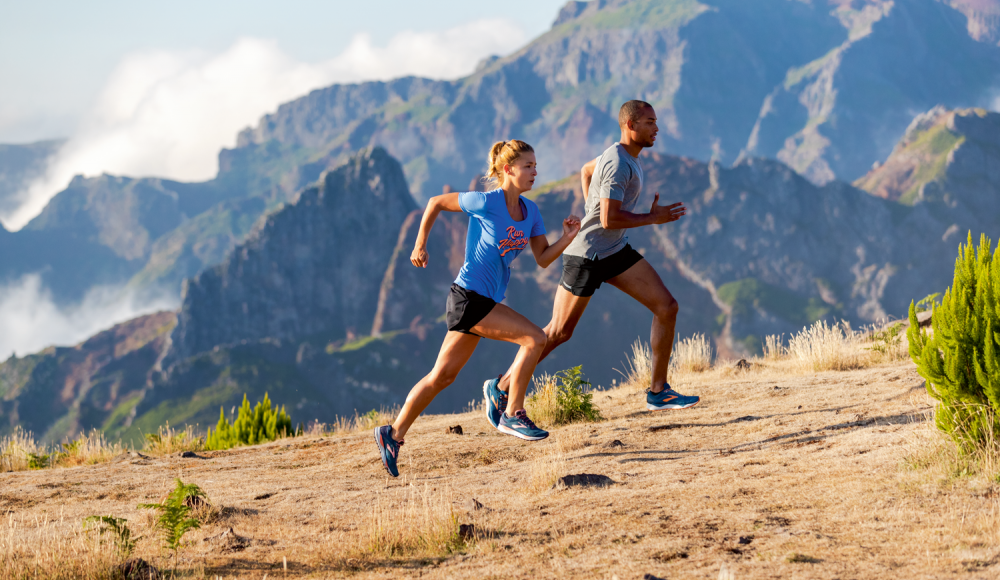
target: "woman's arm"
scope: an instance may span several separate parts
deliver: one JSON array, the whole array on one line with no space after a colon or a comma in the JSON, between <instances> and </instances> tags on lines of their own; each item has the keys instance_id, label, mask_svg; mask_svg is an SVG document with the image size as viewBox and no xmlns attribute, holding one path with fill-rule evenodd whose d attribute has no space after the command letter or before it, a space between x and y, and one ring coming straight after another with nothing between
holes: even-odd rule
<instances>
[{"instance_id":1,"label":"woman's arm","mask_svg":"<svg viewBox=\"0 0 1000 580\"><path fill-rule=\"evenodd\" d=\"M429 234L438 215L441 211L458 212L462 211L459 201L459 192L439 195L430 199L423 214L414 249L411 254L411 262L414 266L426 268L428 261L428 254L426 250L426 246Z\"/></svg>"},{"instance_id":2,"label":"woman's arm","mask_svg":"<svg viewBox=\"0 0 1000 580\"><path fill-rule=\"evenodd\" d=\"M560 256L580 231L581 223L578 217L572 215L563 220L563 235L553 244L549 244L547 238L543 235L532 236L529 241L531 246L532 252L539 266L545 269Z\"/></svg>"}]
</instances>

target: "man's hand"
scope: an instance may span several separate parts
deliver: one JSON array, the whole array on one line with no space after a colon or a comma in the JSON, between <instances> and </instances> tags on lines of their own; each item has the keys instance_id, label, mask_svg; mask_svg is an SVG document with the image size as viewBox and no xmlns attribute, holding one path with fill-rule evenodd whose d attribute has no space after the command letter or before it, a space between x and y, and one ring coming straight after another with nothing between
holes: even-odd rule
<instances>
[{"instance_id":1,"label":"man's hand","mask_svg":"<svg viewBox=\"0 0 1000 580\"><path fill-rule=\"evenodd\" d=\"M579 232L581 228L581 219L574 215L571 215L563 220L563 235L571 239L573 239Z\"/></svg>"},{"instance_id":2,"label":"man's hand","mask_svg":"<svg viewBox=\"0 0 1000 580\"><path fill-rule=\"evenodd\" d=\"M662 224L676 221L686 214L686 209L681 202L665 206L658 205L659 199L658 191L655 196L649 213L654 216L654 223L658 224Z\"/></svg>"},{"instance_id":3,"label":"man's hand","mask_svg":"<svg viewBox=\"0 0 1000 580\"><path fill-rule=\"evenodd\" d=\"M417 267L426 268L428 263L428 254L425 247L416 246L411 254L410 260L413 265Z\"/></svg>"}]
</instances>

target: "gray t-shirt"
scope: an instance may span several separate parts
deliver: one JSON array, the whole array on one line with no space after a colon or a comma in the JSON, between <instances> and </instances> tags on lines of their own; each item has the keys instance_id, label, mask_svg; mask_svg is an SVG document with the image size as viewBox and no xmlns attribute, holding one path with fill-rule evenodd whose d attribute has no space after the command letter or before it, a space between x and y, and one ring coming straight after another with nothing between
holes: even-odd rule
<instances>
[{"instance_id":1,"label":"gray t-shirt","mask_svg":"<svg viewBox=\"0 0 1000 580\"><path fill-rule=\"evenodd\" d=\"M641 191L643 182L643 173L638 159L630 155L620 144L616 143L603 152L598 158L585 204L585 215L582 220L581 229L577 236L563 254L594 259L603 259L623 249L628 241L625 229L605 229L600 223L600 198L607 198L622 201L621 210L633 212Z\"/></svg>"}]
</instances>

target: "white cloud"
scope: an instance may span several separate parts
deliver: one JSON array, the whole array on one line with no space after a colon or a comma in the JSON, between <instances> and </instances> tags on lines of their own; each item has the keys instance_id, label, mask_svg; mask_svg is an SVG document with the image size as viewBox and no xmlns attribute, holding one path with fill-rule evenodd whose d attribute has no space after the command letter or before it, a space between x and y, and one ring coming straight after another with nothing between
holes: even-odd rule
<instances>
[{"instance_id":1,"label":"white cloud","mask_svg":"<svg viewBox=\"0 0 1000 580\"><path fill-rule=\"evenodd\" d=\"M61 308L54 303L50 294L42 285L40 277L36 274L30 274L5 287L0 287L0 327L3 331L0 335L0 361L15 352L20 356L36 352L50 345L74 345L111 326L138 316L160 310L177 308L176 299L164 298L139 301L135 295L120 288L100 287L91 289L79 304Z\"/></svg>"},{"instance_id":2,"label":"white cloud","mask_svg":"<svg viewBox=\"0 0 1000 580\"><path fill-rule=\"evenodd\" d=\"M115 70L94 107L60 153L53 160L45 177L30 185L17 209L0 219L9 230L19 229L44 208L45 204L77 174L92 175L106 173L136 176L155 176L190 181L210 179L217 171L217 154L221 147L233 147L238 130L255 123L262 115L311 90L334 83L388 79L408 75L436 78L455 78L471 72L482 57L510 52L525 42L524 32L510 20L497 19L477 21L440 32L401 32L382 47L374 45L367 34L357 34L342 53L329 61L313 64L298 62L284 54L274 41L244 38L222 53L155 51L127 56Z\"/></svg>"}]
</instances>

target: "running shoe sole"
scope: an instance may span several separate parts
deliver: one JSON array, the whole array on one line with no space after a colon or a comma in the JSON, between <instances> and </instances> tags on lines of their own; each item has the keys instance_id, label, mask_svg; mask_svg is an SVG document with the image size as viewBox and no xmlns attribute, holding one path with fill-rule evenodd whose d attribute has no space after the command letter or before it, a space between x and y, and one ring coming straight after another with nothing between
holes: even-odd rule
<instances>
[{"instance_id":1,"label":"running shoe sole","mask_svg":"<svg viewBox=\"0 0 1000 580\"><path fill-rule=\"evenodd\" d=\"M486 404L485 414L489 423L495 428L499 428L497 423L494 423L490 415L489 408L490 403L489 392L489 383L494 379L490 379L483 383L483 388L484 400Z\"/></svg>"},{"instance_id":2,"label":"running shoe sole","mask_svg":"<svg viewBox=\"0 0 1000 580\"><path fill-rule=\"evenodd\" d=\"M383 451L385 448L384 442L382 441L380 433L379 434L380 427L376 427L374 430L374 436L377 446L379 450L380 456L384 467L389 474L394 477L398 477L398 475L393 475L390 469L386 460L385 455Z\"/></svg>"},{"instance_id":3,"label":"running shoe sole","mask_svg":"<svg viewBox=\"0 0 1000 580\"><path fill-rule=\"evenodd\" d=\"M496 428L501 432L529 441L535 441L542 440L548 437L548 432L546 435L539 437L531 437L523 434L515 430L500 425Z\"/></svg>"},{"instance_id":4,"label":"running shoe sole","mask_svg":"<svg viewBox=\"0 0 1000 580\"><path fill-rule=\"evenodd\" d=\"M699 400L689 405L669 404L661 406L657 406L647 402L647 410L673 410L684 409L689 408L695 406L700 402L700 398Z\"/></svg>"}]
</instances>

